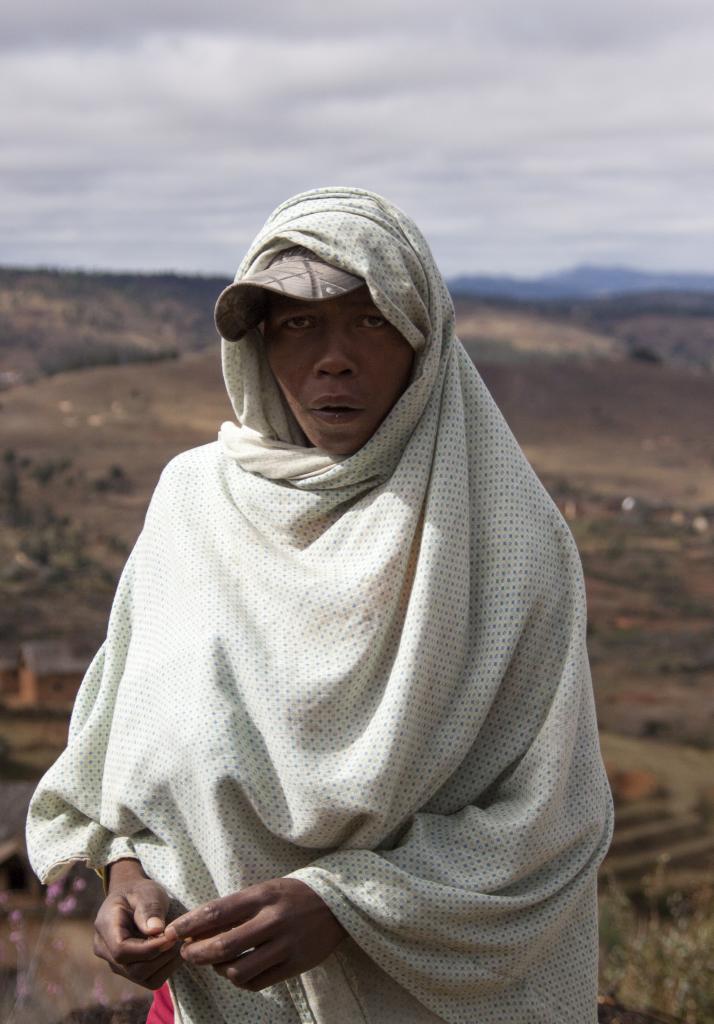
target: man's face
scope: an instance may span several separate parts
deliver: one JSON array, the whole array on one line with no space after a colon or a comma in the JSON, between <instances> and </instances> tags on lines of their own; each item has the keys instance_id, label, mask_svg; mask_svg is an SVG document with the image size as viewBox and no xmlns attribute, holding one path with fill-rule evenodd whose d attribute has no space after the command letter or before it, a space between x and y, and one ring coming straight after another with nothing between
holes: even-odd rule
<instances>
[{"instance_id":1,"label":"man's face","mask_svg":"<svg viewBox=\"0 0 714 1024\"><path fill-rule=\"evenodd\" d=\"M294 416L311 443L333 455L351 455L368 441L408 385L414 354L412 347L393 325L386 320L372 301L365 285L337 298L317 301L296 299L271 292L263 330L268 363Z\"/></svg>"}]
</instances>

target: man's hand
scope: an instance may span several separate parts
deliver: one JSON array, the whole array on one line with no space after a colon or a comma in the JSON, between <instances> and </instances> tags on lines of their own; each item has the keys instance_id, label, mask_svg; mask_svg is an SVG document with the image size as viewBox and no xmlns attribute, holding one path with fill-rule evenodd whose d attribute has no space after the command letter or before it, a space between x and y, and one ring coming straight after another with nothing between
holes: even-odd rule
<instances>
[{"instance_id":1,"label":"man's hand","mask_svg":"<svg viewBox=\"0 0 714 1024\"><path fill-rule=\"evenodd\" d=\"M209 965L239 988L257 991L310 969L323 961L347 933L325 903L308 885L294 878L276 878L249 887L236 893L209 902L176 918L166 929L165 937L185 941L180 954L186 961L196 965Z\"/></svg>"},{"instance_id":2,"label":"man's hand","mask_svg":"<svg viewBox=\"0 0 714 1024\"><path fill-rule=\"evenodd\" d=\"M169 942L163 933L170 900L164 889L145 875L138 860L123 859L110 864L108 894L98 912L95 922L94 953L106 961L113 972L129 979L140 986L153 990L158 989L181 963L180 946L174 937Z\"/></svg>"}]
</instances>

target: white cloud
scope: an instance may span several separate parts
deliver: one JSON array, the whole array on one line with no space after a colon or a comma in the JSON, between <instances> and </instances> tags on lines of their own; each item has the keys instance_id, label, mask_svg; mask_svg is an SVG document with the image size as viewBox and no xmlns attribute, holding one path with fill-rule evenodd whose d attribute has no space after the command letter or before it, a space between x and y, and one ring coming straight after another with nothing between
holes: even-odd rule
<instances>
[{"instance_id":1,"label":"white cloud","mask_svg":"<svg viewBox=\"0 0 714 1024\"><path fill-rule=\"evenodd\" d=\"M597 6L554 0L466 3L378 5L369 0L351 11L310 1L289 5L270 3L241 12L226 3L99 6L75 1L41 15L33 3L4 10L0 23L5 49L0 66L0 177L0 261L119 268L167 268L232 273L246 247L273 207L298 190L326 184L353 184L380 191L410 213L426 233L445 273L483 271L534 273L582 260L627 262L648 267L714 270L714 233L709 196L714 158L712 53L714 8L697 0L605 0Z\"/></svg>"}]
</instances>

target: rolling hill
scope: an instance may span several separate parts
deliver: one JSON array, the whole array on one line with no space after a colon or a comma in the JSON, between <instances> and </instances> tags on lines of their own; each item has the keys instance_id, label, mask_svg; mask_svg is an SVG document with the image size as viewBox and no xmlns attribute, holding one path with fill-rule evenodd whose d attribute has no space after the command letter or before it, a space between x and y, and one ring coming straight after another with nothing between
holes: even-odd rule
<instances>
[{"instance_id":1,"label":"rolling hill","mask_svg":"<svg viewBox=\"0 0 714 1024\"><path fill-rule=\"evenodd\" d=\"M212 314L216 298L228 280L219 278L173 275L110 274L0 268L0 389L72 369L168 359L215 345L216 335ZM711 372L714 368L714 294L667 292L542 299L537 296L514 298L507 292L489 299L460 292L453 283L459 330L479 360L499 363L538 359L637 359Z\"/></svg>"},{"instance_id":2,"label":"rolling hill","mask_svg":"<svg viewBox=\"0 0 714 1024\"><path fill-rule=\"evenodd\" d=\"M7 386L75 368L171 358L183 352L204 348L215 340L212 312L216 297L227 282L221 279L171 275L110 274L0 268L0 386Z\"/></svg>"}]
</instances>

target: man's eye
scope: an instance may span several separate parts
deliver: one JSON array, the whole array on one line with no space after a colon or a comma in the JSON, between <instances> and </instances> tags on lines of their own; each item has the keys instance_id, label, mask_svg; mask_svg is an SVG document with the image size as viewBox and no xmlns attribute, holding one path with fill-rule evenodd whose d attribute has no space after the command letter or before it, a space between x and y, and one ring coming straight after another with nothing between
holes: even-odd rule
<instances>
[{"instance_id":1,"label":"man's eye","mask_svg":"<svg viewBox=\"0 0 714 1024\"><path fill-rule=\"evenodd\" d=\"M386 322L385 318L378 314L370 315L364 315L361 319L365 322L365 326L372 328L376 328L384 326Z\"/></svg>"},{"instance_id":2,"label":"man's eye","mask_svg":"<svg viewBox=\"0 0 714 1024\"><path fill-rule=\"evenodd\" d=\"M291 329L302 329L311 325L312 319L306 315L294 316L283 321L283 326L286 326Z\"/></svg>"}]
</instances>

